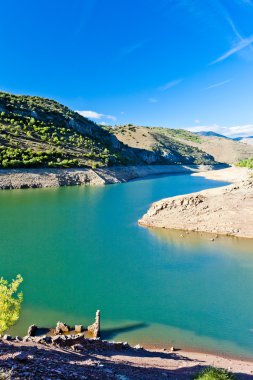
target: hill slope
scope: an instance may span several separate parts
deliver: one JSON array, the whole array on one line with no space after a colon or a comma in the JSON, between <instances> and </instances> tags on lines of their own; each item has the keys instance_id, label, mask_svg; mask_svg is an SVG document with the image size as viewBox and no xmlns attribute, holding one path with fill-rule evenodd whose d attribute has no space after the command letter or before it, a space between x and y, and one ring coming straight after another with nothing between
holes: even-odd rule
<instances>
[{"instance_id":1,"label":"hill slope","mask_svg":"<svg viewBox=\"0 0 253 380\"><path fill-rule=\"evenodd\" d=\"M201 149L202 148L199 144L201 140L199 136L190 132L180 129L173 129L153 127L139 127L131 125L124 126L119 126L115 128L111 128L110 132L116 136L118 140L132 148L138 149L143 149L149 153L150 164L158 161L167 163L184 164L213 164L214 160L212 156ZM191 145L196 142L195 146Z\"/></svg>"},{"instance_id":2,"label":"hill slope","mask_svg":"<svg viewBox=\"0 0 253 380\"><path fill-rule=\"evenodd\" d=\"M9 94L0 92L0 166L5 168L10 167L29 167L44 166L59 167L96 166L104 166L117 163L121 163L122 159L119 150L120 144L116 138L92 122L66 107L52 100L44 98Z\"/></svg>"},{"instance_id":3,"label":"hill slope","mask_svg":"<svg viewBox=\"0 0 253 380\"><path fill-rule=\"evenodd\" d=\"M169 160L176 162L191 160L194 159L196 164L203 159L207 160L213 157L216 162L229 164L233 164L241 160L247 159L253 156L253 146L252 146L226 138L213 136L203 136L180 129L173 129L154 127L138 127L130 125L122 126L111 128L117 139L131 147L139 147L154 152L158 152Z\"/></svg>"},{"instance_id":4,"label":"hill slope","mask_svg":"<svg viewBox=\"0 0 253 380\"><path fill-rule=\"evenodd\" d=\"M0 168L39 167L103 167L115 165L167 164L174 163L181 164L185 163L194 164L214 164L213 157L201 151L196 147L192 147L184 143L169 139L164 133L163 142L159 140L159 144L150 149L142 138L140 146L132 144L125 144L117 139L117 134L111 132L111 128L103 128L66 107L53 100L34 96L16 95L0 92ZM169 150L165 147L170 145Z\"/></svg>"}]
</instances>

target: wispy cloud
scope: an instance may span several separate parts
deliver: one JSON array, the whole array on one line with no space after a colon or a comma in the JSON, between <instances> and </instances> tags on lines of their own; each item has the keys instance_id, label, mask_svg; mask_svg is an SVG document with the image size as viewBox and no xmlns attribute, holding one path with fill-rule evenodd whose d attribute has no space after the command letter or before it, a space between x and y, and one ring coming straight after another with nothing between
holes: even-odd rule
<instances>
[{"instance_id":1,"label":"wispy cloud","mask_svg":"<svg viewBox=\"0 0 253 380\"><path fill-rule=\"evenodd\" d=\"M214 125L201 125L185 128L188 130L192 132L208 131L212 131L232 138L237 137L245 137L252 136L253 134L253 124L249 124L232 126L221 126L217 124L212 124Z\"/></svg>"},{"instance_id":2,"label":"wispy cloud","mask_svg":"<svg viewBox=\"0 0 253 380\"><path fill-rule=\"evenodd\" d=\"M230 79L228 80L227 80L213 84L207 87L207 89L210 89L219 87L231 82L232 80Z\"/></svg>"},{"instance_id":3,"label":"wispy cloud","mask_svg":"<svg viewBox=\"0 0 253 380\"><path fill-rule=\"evenodd\" d=\"M100 119L107 119L111 120L116 121L117 118L115 116L111 115L107 115L95 112L96 111L86 110L77 110L76 112L83 116L87 118L99 120Z\"/></svg>"},{"instance_id":4,"label":"wispy cloud","mask_svg":"<svg viewBox=\"0 0 253 380\"><path fill-rule=\"evenodd\" d=\"M158 99L154 97L150 97L149 99L148 97L148 102L150 103L154 103L153 104L158 102Z\"/></svg>"},{"instance_id":5,"label":"wispy cloud","mask_svg":"<svg viewBox=\"0 0 253 380\"><path fill-rule=\"evenodd\" d=\"M176 80L175 80L168 82L159 88L160 90L165 91L173 87L174 87L179 84L184 80L182 79L178 79Z\"/></svg>"},{"instance_id":6,"label":"wispy cloud","mask_svg":"<svg viewBox=\"0 0 253 380\"><path fill-rule=\"evenodd\" d=\"M134 43L131 45L125 47L121 49L120 54L121 57L126 56L134 52L143 46L144 42L145 41L139 41L135 43Z\"/></svg>"},{"instance_id":7,"label":"wispy cloud","mask_svg":"<svg viewBox=\"0 0 253 380\"><path fill-rule=\"evenodd\" d=\"M215 60L210 63L212 65L217 63L223 61L233 55L245 48L249 46L253 43L253 36L249 36L251 37L241 39L237 44L222 55Z\"/></svg>"},{"instance_id":8,"label":"wispy cloud","mask_svg":"<svg viewBox=\"0 0 253 380\"><path fill-rule=\"evenodd\" d=\"M237 0L237 1L239 4L253 6L253 1L251 0Z\"/></svg>"}]
</instances>

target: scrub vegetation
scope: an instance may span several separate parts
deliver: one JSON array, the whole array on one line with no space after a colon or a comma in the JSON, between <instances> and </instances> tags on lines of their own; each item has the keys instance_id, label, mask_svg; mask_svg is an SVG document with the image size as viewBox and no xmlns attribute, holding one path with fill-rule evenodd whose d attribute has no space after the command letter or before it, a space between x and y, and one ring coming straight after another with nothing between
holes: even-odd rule
<instances>
[{"instance_id":1,"label":"scrub vegetation","mask_svg":"<svg viewBox=\"0 0 253 380\"><path fill-rule=\"evenodd\" d=\"M19 96L6 93L0 93L0 167L5 168L34 167L77 167L86 166L93 167L108 166L123 162L119 152L115 149L110 135L100 127L73 111L52 100L38 97L23 96Z\"/></svg>"},{"instance_id":2,"label":"scrub vegetation","mask_svg":"<svg viewBox=\"0 0 253 380\"><path fill-rule=\"evenodd\" d=\"M251 158L239 161L236 165L240 167L246 167L250 169L253 169L253 157L251 157Z\"/></svg>"},{"instance_id":3,"label":"scrub vegetation","mask_svg":"<svg viewBox=\"0 0 253 380\"><path fill-rule=\"evenodd\" d=\"M17 275L16 279L12 280L10 283L2 277L0 279L0 335L7 330L17 322L19 318L21 309L21 305L23 300L23 293L18 291L19 287L23 280L21 276Z\"/></svg>"},{"instance_id":4,"label":"scrub vegetation","mask_svg":"<svg viewBox=\"0 0 253 380\"><path fill-rule=\"evenodd\" d=\"M210 367L201 372L198 376L193 378L196 380L236 380L236 377L231 373L223 369L219 369Z\"/></svg>"}]
</instances>

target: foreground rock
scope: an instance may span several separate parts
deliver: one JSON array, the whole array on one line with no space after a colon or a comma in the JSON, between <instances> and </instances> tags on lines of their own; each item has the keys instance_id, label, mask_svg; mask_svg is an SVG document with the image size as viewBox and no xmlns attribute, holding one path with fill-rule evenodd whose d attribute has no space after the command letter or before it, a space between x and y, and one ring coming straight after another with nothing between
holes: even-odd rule
<instances>
[{"instance_id":1,"label":"foreground rock","mask_svg":"<svg viewBox=\"0 0 253 380\"><path fill-rule=\"evenodd\" d=\"M117 343L98 340L92 340L86 339L82 336L74 336L67 338L60 335L53 340L46 342L42 340L38 343L34 337L27 338L22 342L16 340L6 341L0 339L0 378L7 379L83 379L87 379L146 380L163 379L186 380L190 379L202 369L210 365L227 369L237 374L237 380L245 380L250 378L253 373L253 362L226 358L217 355L183 352L184 351L171 352L167 350L149 350L130 347L127 343Z\"/></svg>"},{"instance_id":2,"label":"foreground rock","mask_svg":"<svg viewBox=\"0 0 253 380\"><path fill-rule=\"evenodd\" d=\"M240 177L240 182L228 186L170 198L159 201L153 204L146 214L139 220L139 224L150 227L157 227L193 231L209 232L211 233L232 235L240 237L253 238L253 178L250 171L244 171L244 180ZM224 176L228 177L228 173L229 169L226 169ZM218 170L214 175L219 174ZM231 171L233 174L233 167ZM247 179L245 176L247 172Z\"/></svg>"},{"instance_id":3,"label":"foreground rock","mask_svg":"<svg viewBox=\"0 0 253 380\"><path fill-rule=\"evenodd\" d=\"M215 166L207 165L146 165L144 166L126 166L98 169L16 169L12 169L8 170L0 169L0 189L13 189L36 188L42 188L81 185L101 185L125 182L136 178L145 177L151 175L183 173L190 173L204 171L213 169Z\"/></svg>"}]
</instances>

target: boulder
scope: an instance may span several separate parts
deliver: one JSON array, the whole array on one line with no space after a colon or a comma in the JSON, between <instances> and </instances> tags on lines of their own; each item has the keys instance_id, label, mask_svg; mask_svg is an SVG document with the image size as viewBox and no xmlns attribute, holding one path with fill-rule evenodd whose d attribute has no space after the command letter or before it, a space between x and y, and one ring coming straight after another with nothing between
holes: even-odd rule
<instances>
[{"instance_id":1,"label":"boulder","mask_svg":"<svg viewBox=\"0 0 253 380\"><path fill-rule=\"evenodd\" d=\"M37 326L33 324L34 325L30 325L28 329L27 335L31 337L34 336L35 336L36 332L37 332L38 328Z\"/></svg>"},{"instance_id":2,"label":"boulder","mask_svg":"<svg viewBox=\"0 0 253 380\"><path fill-rule=\"evenodd\" d=\"M29 360L29 356L25 353L22 352L18 353L15 357L14 355L14 360L16 360L20 362L27 362Z\"/></svg>"},{"instance_id":3,"label":"boulder","mask_svg":"<svg viewBox=\"0 0 253 380\"><path fill-rule=\"evenodd\" d=\"M82 351L84 347L80 344L75 344L70 347L75 351Z\"/></svg>"},{"instance_id":4,"label":"boulder","mask_svg":"<svg viewBox=\"0 0 253 380\"><path fill-rule=\"evenodd\" d=\"M12 340L12 336L6 334L4 335L3 335L2 339L7 341L11 341Z\"/></svg>"},{"instance_id":5,"label":"boulder","mask_svg":"<svg viewBox=\"0 0 253 380\"><path fill-rule=\"evenodd\" d=\"M83 330L83 326L81 325L75 325L75 332L77 333L81 333Z\"/></svg>"},{"instance_id":6,"label":"boulder","mask_svg":"<svg viewBox=\"0 0 253 380\"><path fill-rule=\"evenodd\" d=\"M66 324L62 322L57 322L56 328L55 331L56 336L57 334L61 334L67 332L71 331L70 330L70 327Z\"/></svg>"},{"instance_id":7,"label":"boulder","mask_svg":"<svg viewBox=\"0 0 253 380\"><path fill-rule=\"evenodd\" d=\"M136 344L138 345L134 346L134 349L139 350L143 350L143 348L140 344Z\"/></svg>"}]
</instances>

